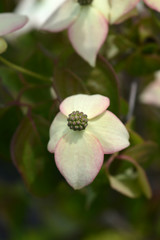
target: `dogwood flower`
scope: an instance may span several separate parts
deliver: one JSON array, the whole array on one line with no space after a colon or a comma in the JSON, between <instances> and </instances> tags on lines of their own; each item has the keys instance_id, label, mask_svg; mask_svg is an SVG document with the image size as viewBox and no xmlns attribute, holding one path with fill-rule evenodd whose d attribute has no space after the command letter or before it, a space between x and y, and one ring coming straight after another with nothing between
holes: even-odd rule
<instances>
[{"instance_id":1,"label":"dogwood flower","mask_svg":"<svg viewBox=\"0 0 160 240\"><path fill-rule=\"evenodd\" d=\"M68 28L68 32L69 38L74 48L80 56L88 62L91 66L95 66L96 56L98 52L105 40L108 32L108 27L109 23L114 23L122 16L135 7L139 0L122 0L124 1L116 0L66 0L50 17L42 27L43 30L47 30L53 32L58 32Z\"/></svg>"},{"instance_id":2,"label":"dogwood flower","mask_svg":"<svg viewBox=\"0 0 160 240\"><path fill-rule=\"evenodd\" d=\"M27 23L28 19L27 17L11 13L1 13L0 16L0 37L2 37L12 32L16 31L21 28ZM6 50L7 46L7 44L3 38L0 38L0 54L4 52Z\"/></svg>"},{"instance_id":3,"label":"dogwood flower","mask_svg":"<svg viewBox=\"0 0 160 240\"><path fill-rule=\"evenodd\" d=\"M154 105L158 107L160 107L160 71L159 71L155 73L155 80L148 85L143 91L140 96L140 101L145 104L149 104Z\"/></svg>"},{"instance_id":4,"label":"dogwood flower","mask_svg":"<svg viewBox=\"0 0 160 240\"><path fill-rule=\"evenodd\" d=\"M104 155L114 153L123 149L129 146L129 135L123 123L110 111L106 110L110 103L109 99L101 95L93 95L77 94L79 95L74 95L67 98L60 104L60 111L56 116L51 125L50 130L50 139L48 145L49 152L54 153L57 167L69 184L75 189L79 189L87 185L92 182L100 170L103 163Z\"/></svg>"}]
</instances>

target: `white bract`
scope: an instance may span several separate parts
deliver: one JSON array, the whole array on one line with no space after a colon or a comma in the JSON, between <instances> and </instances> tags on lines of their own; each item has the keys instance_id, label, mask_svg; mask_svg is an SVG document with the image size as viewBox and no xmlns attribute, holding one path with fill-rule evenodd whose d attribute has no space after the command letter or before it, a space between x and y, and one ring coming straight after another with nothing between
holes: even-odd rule
<instances>
[{"instance_id":1,"label":"white bract","mask_svg":"<svg viewBox=\"0 0 160 240\"><path fill-rule=\"evenodd\" d=\"M160 0L144 0L144 4L145 2L146 4L147 5L151 8L157 11L160 11Z\"/></svg>"},{"instance_id":2,"label":"white bract","mask_svg":"<svg viewBox=\"0 0 160 240\"><path fill-rule=\"evenodd\" d=\"M0 37L2 37L8 34L16 31L23 27L26 23L27 23L28 19L27 17L16 14L10 13L0 13ZM6 50L7 46L7 45L4 39L0 38L0 53L2 53Z\"/></svg>"},{"instance_id":3,"label":"white bract","mask_svg":"<svg viewBox=\"0 0 160 240\"><path fill-rule=\"evenodd\" d=\"M105 40L108 32L108 27L109 23L115 23L121 17L129 11L135 7L135 6L140 0L80 0L66 0L51 16L46 22L42 28L43 30L47 30L52 32L56 32L61 31L68 28L68 32L69 38L73 46L79 55L88 62L91 66L95 66L96 57L98 52Z\"/></svg>"},{"instance_id":4,"label":"white bract","mask_svg":"<svg viewBox=\"0 0 160 240\"><path fill-rule=\"evenodd\" d=\"M149 84L143 91L140 96L140 101L145 104L156 105L154 106L160 107L160 71L156 72L154 81Z\"/></svg>"},{"instance_id":5,"label":"white bract","mask_svg":"<svg viewBox=\"0 0 160 240\"><path fill-rule=\"evenodd\" d=\"M55 154L55 161L58 168L69 184L75 189L79 189L91 183L97 175L103 165L104 154L111 154L119 151L129 146L129 135L123 123L110 111L106 110L110 103L109 99L101 95L89 95L79 94L66 98L60 105L60 111L56 116L51 125L50 130L50 139L48 145L48 149L50 152Z\"/></svg>"},{"instance_id":6,"label":"white bract","mask_svg":"<svg viewBox=\"0 0 160 240\"><path fill-rule=\"evenodd\" d=\"M59 7L59 5L63 3L65 1L63 0L25 0L21 0L17 6L15 10L15 12L19 14L23 14L29 17L30 19L29 24L19 32L17 33L20 34L30 31L30 30L39 28L47 19L52 13L54 11Z\"/></svg>"},{"instance_id":7,"label":"white bract","mask_svg":"<svg viewBox=\"0 0 160 240\"><path fill-rule=\"evenodd\" d=\"M0 37L8 34L15 31L19 30L21 28L27 23L28 19L26 16L24 16L12 13L1 13L0 16Z\"/></svg>"}]
</instances>

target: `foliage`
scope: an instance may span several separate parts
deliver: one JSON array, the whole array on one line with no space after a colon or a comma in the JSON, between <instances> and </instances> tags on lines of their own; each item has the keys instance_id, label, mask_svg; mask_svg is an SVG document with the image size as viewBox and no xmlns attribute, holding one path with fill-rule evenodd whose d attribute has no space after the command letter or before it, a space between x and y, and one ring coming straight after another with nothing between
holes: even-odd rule
<instances>
[{"instance_id":1,"label":"foliage","mask_svg":"<svg viewBox=\"0 0 160 240\"><path fill-rule=\"evenodd\" d=\"M0 239L7 240L76 239L93 240L100 239L126 240L160 239L160 179L159 175L160 167L160 109L154 106L144 105L139 101L139 95L148 83L153 81L155 71L160 70L160 22L159 15L152 10L147 9L148 15L134 17L118 25L111 26L111 30L107 39L99 54L95 68L91 67L75 53L67 38L66 33L48 34L38 31L32 31L21 36L14 42L8 43L8 50L0 56L0 134L1 138L0 151L0 158L1 164L0 177L1 181L0 186ZM110 98L111 104L109 109L125 123L130 134L130 147L114 155L105 155L105 163L99 174L93 183L87 187L78 191L72 190L65 181L55 166L53 154L48 153L47 148L49 126L58 111L59 101L69 96L77 93L96 94L101 94ZM128 120L130 89L135 80L138 87L133 115ZM0 10L5 11L12 10L16 1L1 1ZM51 88L55 88L59 99L54 99L51 93ZM11 64L1 61L1 57L20 67L20 69ZM116 49L115 53L110 55L111 50ZM130 199L123 195L133 198L138 199Z\"/></svg>"}]
</instances>

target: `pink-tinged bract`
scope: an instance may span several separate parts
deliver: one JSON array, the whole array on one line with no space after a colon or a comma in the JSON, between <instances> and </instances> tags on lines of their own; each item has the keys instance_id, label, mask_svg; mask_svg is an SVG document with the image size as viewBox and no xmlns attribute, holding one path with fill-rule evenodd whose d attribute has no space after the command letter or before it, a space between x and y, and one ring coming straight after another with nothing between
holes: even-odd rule
<instances>
[{"instance_id":1,"label":"pink-tinged bract","mask_svg":"<svg viewBox=\"0 0 160 240\"><path fill-rule=\"evenodd\" d=\"M112 23L112 24L117 22L120 18L126 14L134 8L135 8L139 1L140 0L123 0L123 4L122 1L116 0L111 0L111 8L110 19L110 23Z\"/></svg>"},{"instance_id":2,"label":"pink-tinged bract","mask_svg":"<svg viewBox=\"0 0 160 240\"><path fill-rule=\"evenodd\" d=\"M61 137L62 137L68 133L70 129L68 128L67 123L67 117L63 114L60 112L59 112L54 119L51 125L50 130L50 140L48 144L48 150L52 153L54 153L55 149L56 146Z\"/></svg>"},{"instance_id":3,"label":"pink-tinged bract","mask_svg":"<svg viewBox=\"0 0 160 240\"><path fill-rule=\"evenodd\" d=\"M120 18L134 8L140 0L122 0L124 1L116 0L105 1L103 0L94 0L93 2L93 6L99 10L99 11L103 13L104 17L105 16L109 23L113 24L117 22Z\"/></svg>"},{"instance_id":4,"label":"pink-tinged bract","mask_svg":"<svg viewBox=\"0 0 160 240\"><path fill-rule=\"evenodd\" d=\"M100 142L102 146L104 153L109 154L120 151L121 150L129 146L129 136L128 132L123 124L113 113L109 111L105 111L105 112L101 114L95 118L90 121L87 129L86 130L93 133L98 139Z\"/></svg>"},{"instance_id":5,"label":"pink-tinged bract","mask_svg":"<svg viewBox=\"0 0 160 240\"><path fill-rule=\"evenodd\" d=\"M151 8L155 10L160 12L160 0L144 0L145 3Z\"/></svg>"},{"instance_id":6,"label":"pink-tinged bract","mask_svg":"<svg viewBox=\"0 0 160 240\"><path fill-rule=\"evenodd\" d=\"M44 23L53 12L54 11L65 1L63 0L54 1L52 0L29 0L20 0L14 11L15 13L20 14L27 16L30 20L26 27L21 30L18 34L21 34L29 31L36 28L36 29L43 25ZM15 36L17 36L17 33L16 34Z\"/></svg>"},{"instance_id":7,"label":"pink-tinged bract","mask_svg":"<svg viewBox=\"0 0 160 240\"><path fill-rule=\"evenodd\" d=\"M47 30L53 32L58 32L63 30L67 28L72 24L79 14L80 10L79 4L76 1L70 0L66 1L49 17L49 18L44 24L42 27L43 30Z\"/></svg>"},{"instance_id":8,"label":"pink-tinged bract","mask_svg":"<svg viewBox=\"0 0 160 240\"><path fill-rule=\"evenodd\" d=\"M98 52L105 40L108 33L108 23L106 19L104 17L96 8L90 7L84 7L81 11L78 18L77 19L69 28L68 32L69 36L69 38L73 46L76 51L81 57L87 61L88 61L91 66L95 66L96 58Z\"/></svg>"},{"instance_id":9,"label":"pink-tinged bract","mask_svg":"<svg viewBox=\"0 0 160 240\"><path fill-rule=\"evenodd\" d=\"M60 110L63 114L67 116L74 111L78 111L77 110L84 113L88 116L88 120L89 119L93 118L104 112L108 107L110 103L110 102L109 98L106 97L98 94L92 95L80 94L76 94L78 95L74 95L67 98L60 104Z\"/></svg>"},{"instance_id":10,"label":"pink-tinged bract","mask_svg":"<svg viewBox=\"0 0 160 240\"><path fill-rule=\"evenodd\" d=\"M140 101L145 104L153 105L159 107L160 107L160 71L156 72L154 81L153 81L149 84L147 86L143 91L140 96Z\"/></svg>"},{"instance_id":11,"label":"pink-tinged bract","mask_svg":"<svg viewBox=\"0 0 160 240\"><path fill-rule=\"evenodd\" d=\"M75 189L79 189L87 185L92 182L98 173L103 163L104 154L101 146L97 139L92 135L88 133L84 132L78 132L70 131L68 134L61 138L55 149L55 158L56 164L61 173L65 178L70 185Z\"/></svg>"},{"instance_id":12,"label":"pink-tinged bract","mask_svg":"<svg viewBox=\"0 0 160 240\"><path fill-rule=\"evenodd\" d=\"M21 28L27 23L28 19L26 16L24 16L12 13L1 13L0 16L0 36L3 36L15 31L19 30Z\"/></svg>"}]
</instances>

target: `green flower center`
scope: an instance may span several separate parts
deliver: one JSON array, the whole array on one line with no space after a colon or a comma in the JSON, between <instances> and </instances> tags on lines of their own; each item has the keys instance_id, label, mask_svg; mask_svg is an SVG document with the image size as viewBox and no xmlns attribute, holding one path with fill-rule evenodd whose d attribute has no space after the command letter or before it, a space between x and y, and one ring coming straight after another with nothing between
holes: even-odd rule
<instances>
[{"instance_id":1,"label":"green flower center","mask_svg":"<svg viewBox=\"0 0 160 240\"><path fill-rule=\"evenodd\" d=\"M88 120L87 115L82 112L76 111L74 111L70 114L69 115L67 119L68 123L68 127L73 130L75 131L79 131L83 130L87 127L88 123Z\"/></svg>"},{"instance_id":2,"label":"green flower center","mask_svg":"<svg viewBox=\"0 0 160 240\"><path fill-rule=\"evenodd\" d=\"M78 0L78 3L83 6L91 4L93 0Z\"/></svg>"}]
</instances>

